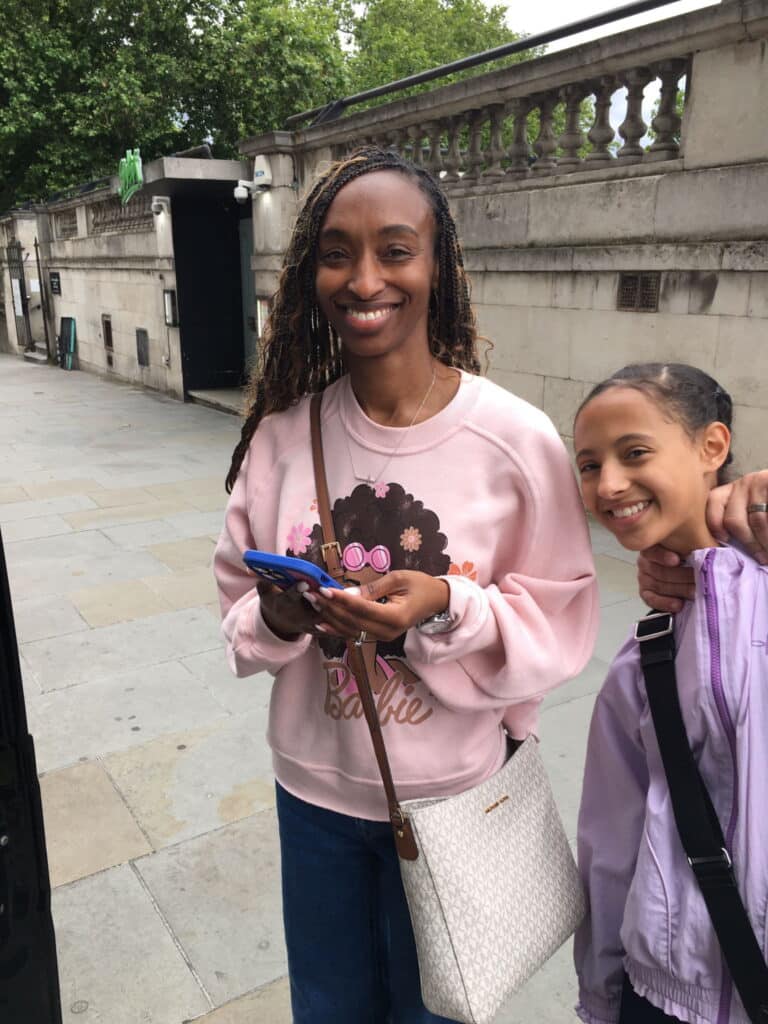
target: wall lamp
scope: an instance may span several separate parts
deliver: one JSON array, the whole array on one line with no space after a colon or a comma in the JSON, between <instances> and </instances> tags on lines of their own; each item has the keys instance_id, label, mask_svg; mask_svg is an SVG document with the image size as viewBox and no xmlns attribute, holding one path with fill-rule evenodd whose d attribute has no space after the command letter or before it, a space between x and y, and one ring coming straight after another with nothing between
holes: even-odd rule
<instances>
[{"instance_id":1,"label":"wall lamp","mask_svg":"<svg viewBox=\"0 0 768 1024\"><path fill-rule=\"evenodd\" d=\"M151 204L151 210L154 215L158 216L162 213L170 213L170 200L166 197L153 197Z\"/></svg>"},{"instance_id":2,"label":"wall lamp","mask_svg":"<svg viewBox=\"0 0 768 1024\"><path fill-rule=\"evenodd\" d=\"M175 289L163 289L163 297L165 324L170 327L174 327L179 325L178 316L178 311L177 298Z\"/></svg>"}]
</instances>

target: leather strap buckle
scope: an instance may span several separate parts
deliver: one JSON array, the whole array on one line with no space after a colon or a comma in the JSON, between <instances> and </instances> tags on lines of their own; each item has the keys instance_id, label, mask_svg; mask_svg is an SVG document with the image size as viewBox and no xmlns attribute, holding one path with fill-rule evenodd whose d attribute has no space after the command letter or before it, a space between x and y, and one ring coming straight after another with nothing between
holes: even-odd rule
<instances>
[{"instance_id":1,"label":"leather strap buckle","mask_svg":"<svg viewBox=\"0 0 768 1024\"><path fill-rule=\"evenodd\" d=\"M342 552L338 541L335 540L330 542L322 543L320 547L323 559L327 562L327 551L330 549L335 549L337 556L341 562L342 556Z\"/></svg>"}]
</instances>

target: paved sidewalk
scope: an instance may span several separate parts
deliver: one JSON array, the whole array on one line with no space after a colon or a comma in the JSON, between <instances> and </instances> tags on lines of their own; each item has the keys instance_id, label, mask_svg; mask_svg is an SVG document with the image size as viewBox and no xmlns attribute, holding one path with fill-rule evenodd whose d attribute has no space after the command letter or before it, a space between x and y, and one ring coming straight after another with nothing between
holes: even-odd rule
<instances>
[{"instance_id":1,"label":"paved sidewalk","mask_svg":"<svg viewBox=\"0 0 768 1024\"><path fill-rule=\"evenodd\" d=\"M265 733L270 677L234 680L224 664L210 563L224 508L223 480L240 430L237 418L205 407L181 404L137 388L0 355L0 525L7 553L30 723L41 771L65 1024L289 1024L272 778ZM595 530L604 619L595 657L585 673L548 700L542 723L543 749L569 833L573 836L587 723L608 660L642 606L634 593L634 566L609 535ZM573 1020L574 986L567 947L506 1007L497 1024L559 1024Z\"/></svg>"}]
</instances>

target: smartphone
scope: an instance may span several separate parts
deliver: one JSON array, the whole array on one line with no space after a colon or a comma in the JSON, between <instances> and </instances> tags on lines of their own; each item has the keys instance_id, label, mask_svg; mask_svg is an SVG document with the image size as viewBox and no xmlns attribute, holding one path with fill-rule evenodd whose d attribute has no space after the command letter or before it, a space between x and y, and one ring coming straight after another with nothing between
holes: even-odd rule
<instances>
[{"instance_id":1,"label":"smartphone","mask_svg":"<svg viewBox=\"0 0 768 1024\"><path fill-rule=\"evenodd\" d=\"M259 577L286 590L300 582L306 582L311 590L317 590L321 587L344 589L342 585L317 565L304 559L273 554L251 549L243 554L243 562Z\"/></svg>"}]
</instances>

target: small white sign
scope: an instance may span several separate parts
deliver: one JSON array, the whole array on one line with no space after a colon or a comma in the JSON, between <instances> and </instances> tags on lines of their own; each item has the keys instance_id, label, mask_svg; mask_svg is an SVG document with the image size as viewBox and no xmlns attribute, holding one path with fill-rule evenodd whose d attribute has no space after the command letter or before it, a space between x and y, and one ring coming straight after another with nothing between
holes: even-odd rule
<instances>
[{"instance_id":1,"label":"small white sign","mask_svg":"<svg viewBox=\"0 0 768 1024\"><path fill-rule=\"evenodd\" d=\"M17 317L23 317L23 310L20 283L18 279L12 277L12 287L14 311Z\"/></svg>"},{"instance_id":2,"label":"small white sign","mask_svg":"<svg viewBox=\"0 0 768 1024\"><path fill-rule=\"evenodd\" d=\"M30 285L30 293L40 293L40 281L36 278L31 278L29 283Z\"/></svg>"}]
</instances>

